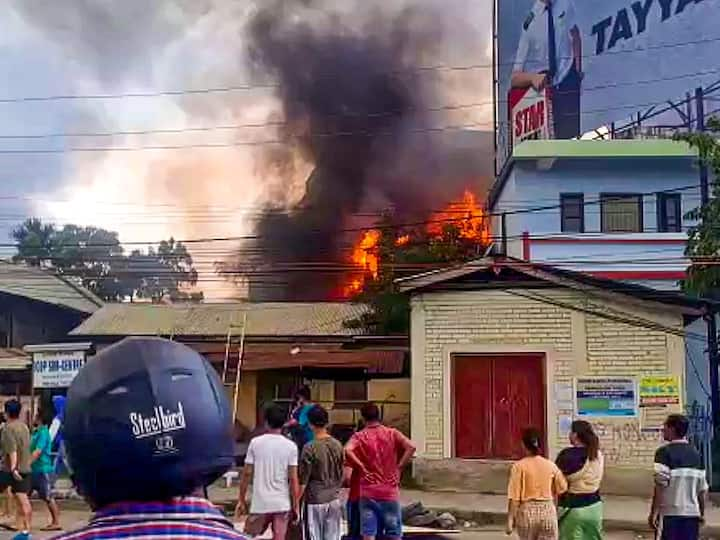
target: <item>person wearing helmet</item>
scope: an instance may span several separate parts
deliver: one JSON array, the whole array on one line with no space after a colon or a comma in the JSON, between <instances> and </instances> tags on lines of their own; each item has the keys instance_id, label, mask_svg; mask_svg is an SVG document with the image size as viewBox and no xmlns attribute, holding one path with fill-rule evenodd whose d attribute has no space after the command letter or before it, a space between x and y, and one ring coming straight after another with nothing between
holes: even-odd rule
<instances>
[{"instance_id":1,"label":"person wearing helmet","mask_svg":"<svg viewBox=\"0 0 720 540\"><path fill-rule=\"evenodd\" d=\"M207 500L199 496L205 487L221 477L234 463L231 414L225 391L216 372L200 354L182 344L158 338L127 338L97 354L82 368L69 388L63 428L68 459L75 486L96 513L88 525L77 531L58 536L59 540L86 540L90 538L121 538L128 540L143 538L192 538L202 540L245 540L244 536Z\"/></svg>"}]
</instances>

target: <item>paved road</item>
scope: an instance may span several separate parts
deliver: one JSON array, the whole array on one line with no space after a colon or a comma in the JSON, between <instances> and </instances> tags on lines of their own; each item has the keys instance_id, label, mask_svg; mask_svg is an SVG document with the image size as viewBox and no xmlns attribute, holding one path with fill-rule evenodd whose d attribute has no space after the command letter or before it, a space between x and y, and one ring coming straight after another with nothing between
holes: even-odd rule
<instances>
[{"instance_id":1,"label":"paved road","mask_svg":"<svg viewBox=\"0 0 720 540\"><path fill-rule=\"evenodd\" d=\"M496 526L494 527L488 527L481 530L464 532L458 535L452 535L445 537L426 537L417 540L429 540L433 539L442 540L508 540L508 537L504 534L504 530ZM71 530L87 522L89 515L88 511L78 510L65 510L62 514L62 523L66 530ZM32 538L39 540L45 540L53 537L54 533L43 533L37 532L37 529L47 523L48 515L46 510L43 505L34 505L34 522L36 531ZM613 532L605 535L605 540L639 540L641 539L650 540L650 536L639 536L633 533ZM0 530L0 540L9 540L15 534Z\"/></svg>"}]
</instances>

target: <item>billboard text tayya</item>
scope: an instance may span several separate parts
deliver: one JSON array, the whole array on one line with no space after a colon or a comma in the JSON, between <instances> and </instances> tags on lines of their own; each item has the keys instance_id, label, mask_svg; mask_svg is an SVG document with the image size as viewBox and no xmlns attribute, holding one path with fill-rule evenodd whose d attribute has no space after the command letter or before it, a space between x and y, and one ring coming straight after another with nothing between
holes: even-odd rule
<instances>
[{"instance_id":1,"label":"billboard text tayya","mask_svg":"<svg viewBox=\"0 0 720 540\"><path fill-rule=\"evenodd\" d=\"M612 122L626 119L635 113L666 104L668 100L680 100L697 87L708 85L720 80L720 24L720 0L497 0L498 35L497 50L498 72L498 136L500 160L508 155L513 141L542 135L558 138L571 138ZM537 101L542 96L546 100L541 111L550 125L542 129L534 129L542 119Z\"/></svg>"}]
</instances>

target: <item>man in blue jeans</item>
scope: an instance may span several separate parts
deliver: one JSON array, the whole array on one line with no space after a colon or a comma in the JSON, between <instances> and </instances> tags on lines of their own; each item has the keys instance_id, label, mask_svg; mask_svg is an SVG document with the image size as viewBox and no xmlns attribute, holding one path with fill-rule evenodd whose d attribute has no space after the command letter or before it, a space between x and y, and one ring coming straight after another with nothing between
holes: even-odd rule
<instances>
[{"instance_id":1,"label":"man in blue jeans","mask_svg":"<svg viewBox=\"0 0 720 540\"><path fill-rule=\"evenodd\" d=\"M401 471L411 460L415 452L415 448L411 441L397 430L382 425L380 421L380 412L376 404L368 403L362 407L361 414L366 426L363 430L354 434L346 447L346 457L350 465L358 470L360 475L360 509L361 529L363 540L373 540L378 537L399 540L402 536L402 520L399 499L399 488Z\"/></svg>"}]
</instances>

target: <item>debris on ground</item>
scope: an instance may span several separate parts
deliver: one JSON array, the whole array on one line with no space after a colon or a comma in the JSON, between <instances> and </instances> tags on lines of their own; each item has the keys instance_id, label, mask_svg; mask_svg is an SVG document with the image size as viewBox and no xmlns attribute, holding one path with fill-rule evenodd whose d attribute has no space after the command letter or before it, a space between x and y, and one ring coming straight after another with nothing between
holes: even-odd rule
<instances>
[{"instance_id":1,"label":"debris on ground","mask_svg":"<svg viewBox=\"0 0 720 540\"><path fill-rule=\"evenodd\" d=\"M439 515L435 512L424 507L421 502L416 502L405 506L402 510L402 516L403 524L414 527L436 528L446 530L452 530L457 528L458 522L455 516L448 512L443 513Z\"/></svg>"}]
</instances>

